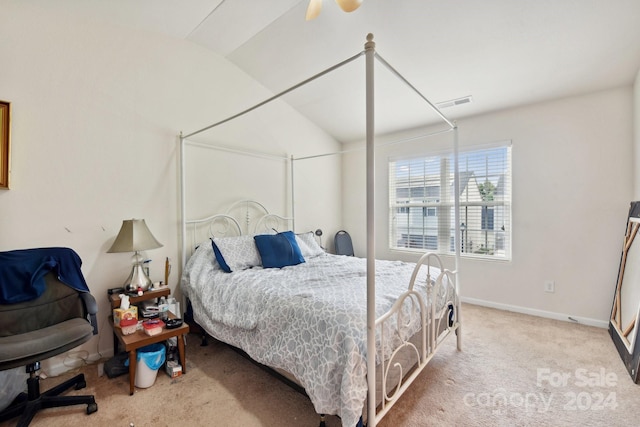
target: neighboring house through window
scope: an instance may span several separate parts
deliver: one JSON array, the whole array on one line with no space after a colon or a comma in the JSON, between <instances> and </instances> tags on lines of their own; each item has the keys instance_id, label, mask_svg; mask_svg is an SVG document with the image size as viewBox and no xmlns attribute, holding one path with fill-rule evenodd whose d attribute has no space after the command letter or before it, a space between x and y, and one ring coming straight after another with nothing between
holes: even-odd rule
<instances>
[{"instance_id":1,"label":"neighboring house through window","mask_svg":"<svg viewBox=\"0 0 640 427\"><path fill-rule=\"evenodd\" d=\"M390 245L391 249L436 251L440 253L454 253L455 218L454 213L454 175L453 154L440 155L427 155L389 160ZM511 259L511 143L507 142L485 148L460 151L458 156L460 217L460 251L464 255L495 259Z\"/></svg>"}]
</instances>

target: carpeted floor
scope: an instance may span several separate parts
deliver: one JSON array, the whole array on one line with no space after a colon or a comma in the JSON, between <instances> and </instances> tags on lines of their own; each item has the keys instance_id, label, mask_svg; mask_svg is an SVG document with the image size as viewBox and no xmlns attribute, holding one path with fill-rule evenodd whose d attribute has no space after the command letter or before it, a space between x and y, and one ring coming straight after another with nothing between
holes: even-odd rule
<instances>
[{"instance_id":1,"label":"carpeted floor","mask_svg":"<svg viewBox=\"0 0 640 427\"><path fill-rule=\"evenodd\" d=\"M406 426L622 426L638 425L637 408L640 401L640 386L632 382L606 330L475 306L463 305L463 352L456 351L454 337L450 337L420 377L379 425L383 427ZM187 344L187 374L173 380L159 370L155 385L147 389L137 389L133 396L128 395L128 375L112 379L98 377L96 364L79 369L87 376L87 388L70 394L94 393L100 410L88 417L81 406L45 410L36 415L31 426L155 426L287 426L316 427L320 422L309 399L287 386L224 345L211 340L209 346L201 347L198 336L190 335ZM42 389L47 389L76 372L43 381ZM340 426L340 420L334 416L327 418L328 427Z\"/></svg>"}]
</instances>

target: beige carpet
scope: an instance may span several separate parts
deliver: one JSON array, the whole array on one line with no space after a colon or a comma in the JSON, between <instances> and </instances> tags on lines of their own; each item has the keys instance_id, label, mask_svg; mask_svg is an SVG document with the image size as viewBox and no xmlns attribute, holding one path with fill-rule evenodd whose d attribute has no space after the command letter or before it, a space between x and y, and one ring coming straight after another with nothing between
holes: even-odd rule
<instances>
[{"instance_id":1,"label":"beige carpet","mask_svg":"<svg viewBox=\"0 0 640 427\"><path fill-rule=\"evenodd\" d=\"M640 387L631 381L606 330L468 305L464 305L463 352L455 350L455 337L450 337L418 380L379 425L384 427L405 426L623 426L639 425L637 410L640 403ZM172 380L160 370L154 387L137 390L133 396L128 395L128 375L112 379L97 376L97 366L91 365L79 369L87 375L87 388L72 394L94 393L99 407L99 411L87 417L83 406L44 410L36 415L31 426L129 426L132 422L136 427L151 426L318 426L318 418L309 400L223 345L212 340L208 347L201 347L198 336L190 335L187 344L187 375ZM58 382L70 375L44 380L43 390ZM336 417L328 417L327 426L340 426L340 420ZM16 422L0 424L4 427Z\"/></svg>"}]
</instances>

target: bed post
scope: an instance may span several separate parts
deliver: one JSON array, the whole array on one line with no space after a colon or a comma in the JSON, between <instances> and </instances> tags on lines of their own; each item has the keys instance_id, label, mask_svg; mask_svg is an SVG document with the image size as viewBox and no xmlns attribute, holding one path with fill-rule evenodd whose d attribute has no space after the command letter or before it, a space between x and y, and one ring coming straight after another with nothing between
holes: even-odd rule
<instances>
[{"instance_id":1,"label":"bed post","mask_svg":"<svg viewBox=\"0 0 640 427\"><path fill-rule=\"evenodd\" d=\"M292 154L290 157L290 181L291 201L290 199L291 207L292 229L295 233L296 230L295 225L295 205L294 182L294 158Z\"/></svg>"},{"instance_id":2,"label":"bed post","mask_svg":"<svg viewBox=\"0 0 640 427\"><path fill-rule=\"evenodd\" d=\"M375 335L376 314L375 309L375 228L374 213L375 205L374 201L375 179L374 135L375 131L374 120L374 71L375 43L373 39L373 34L369 33L365 45L366 81L366 183L367 237L366 241L367 247L367 365L368 397L368 406L367 410L368 426L376 427L376 390Z\"/></svg>"},{"instance_id":3,"label":"bed post","mask_svg":"<svg viewBox=\"0 0 640 427\"><path fill-rule=\"evenodd\" d=\"M185 139L181 130L179 137L179 149L180 163L179 161L180 169L180 213L181 235L181 269L185 268L187 256L186 252L186 201L185 190L186 186L185 179ZM164 284L168 286L168 283Z\"/></svg>"},{"instance_id":4,"label":"bed post","mask_svg":"<svg viewBox=\"0 0 640 427\"><path fill-rule=\"evenodd\" d=\"M453 143L454 151L454 186L455 190L454 205L454 219L456 225L454 231L455 253L455 291L457 295L460 295L460 286L459 263L461 255L460 204L460 192L459 169L458 159L459 155L459 144L457 123L454 120L453 125L454 139ZM458 326L456 330L457 344L457 349L462 350L461 314L461 305L460 298L458 298L457 306L455 307Z\"/></svg>"}]
</instances>

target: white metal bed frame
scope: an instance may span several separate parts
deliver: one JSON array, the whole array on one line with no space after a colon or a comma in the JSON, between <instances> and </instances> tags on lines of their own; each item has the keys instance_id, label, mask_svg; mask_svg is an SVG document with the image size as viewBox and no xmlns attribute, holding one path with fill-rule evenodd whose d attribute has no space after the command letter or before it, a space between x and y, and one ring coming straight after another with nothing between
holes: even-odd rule
<instances>
[{"instance_id":1,"label":"white metal bed frame","mask_svg":"<svg viewBox=\"0 0 640 427\"><path fill-rule=\"evenodd\" d=\"M412 348L419 357L419 363L406 378L401 374L397 384L388 390L386 380L393 369L403 369L393 361L399 350L394 351L390 359L382 363L382 397L376 401L376 363L367 363L368 396L367 401L367 426L374 427L418 376L434 355L439 344L454 330L457 336L457 348L461 351L462 345L458 268L460 255L460 229L454 226L455 266L454 271L444 269L442 261L436 254L425 254L418 261L408 289L397 301L390 312L375 319L375 187L375 183L374 60L378 60L422 99L449 127L445 132L453 131L454 179L454 224L460 224L459 203L458 139L456 125L448 119L423 95L376 52L372 34L368 34L363 51L246 110L187 135L180 134L180 168L182 268L186 265L188 251L186 246L187 226L208 222L231 221L241 230L240 224L230 214L216 215L198 220L187 220L185 193L185 147L189 138L253 111L312 81L349 63L363 55L365 56L366 74L366 208L367 216L366 225L367 239L366 243L367 275L367 355L376 355L375 340L376 328L396 313L398 322L402 323L402 315L397 311L407 299L418 305L422 318L422 341L419 348L410 342L405 342L400 346ZM418 270L425 264L429 270L431 261L437 263L442 273L434 281L434 286L429 286L430 302L428 309L422 299L413 289ZM440 311L453 309L449 315L436 312L435 301L445 277L455 287L454 301L447 301ZM294 184L293 165L295 161L343 153L339 152L290 159L291 169L291 220L295 221ZM275 157L259 153L244 152L249 155ZM444 318L450 324L442 330L441 323ZM439 131L422 137L443 133ZM219 147L224 150L229 148Z\"/></svg>"},{"instance_id":2,"label":"white metal bed frame","mask_svg":"<svg viewBox=\"0 0 640 427\"><path fill-rule=\"evenodd\" d=\"M277 230L280 225L289 223L293 224L293 219L289 217L284 217L276 214L270 213L266 207L260 202L252 200L241 200L232 204L225 213L215 214L204 218L192 220L183 220L184 236L189 235L191 236L190 242L196 244L200 243L197 237L199 227L204 226L207 228L206 236L210 237L233 236L239 234L246 234L264 232L271 230ZM191 254L194 247L187 248L186 241L183 236L183 252L185 258ZM238 215L234 216L233 212L240 212L242 221L237 220Z\"/></svg>"}]
</instances>

